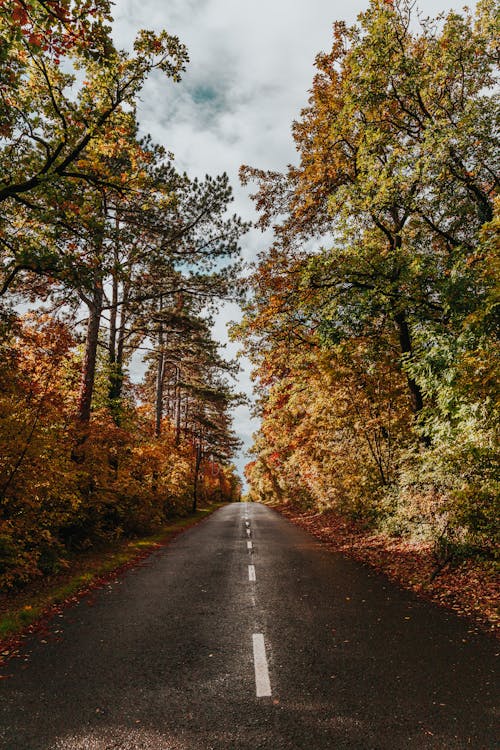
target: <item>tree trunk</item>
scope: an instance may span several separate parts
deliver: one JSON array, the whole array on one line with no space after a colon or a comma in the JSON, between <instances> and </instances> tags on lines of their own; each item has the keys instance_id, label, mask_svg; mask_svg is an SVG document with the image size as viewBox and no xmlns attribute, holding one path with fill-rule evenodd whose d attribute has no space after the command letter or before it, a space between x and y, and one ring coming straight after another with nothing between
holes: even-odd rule
<instances>
[{"instance_id":1,"label":"tree trunk","mask_svg":"<svg viewBox=\"0 0 500 750\"><path fill-rule=\"evenodd\" d=\"M120 314L120 324L117 330L116 359L115 399L119 400L122 394L123 380L123 373L124 353L128 307L129 296L130 292L130 285L127 281L123 286L123 293L122 300L120 305L121 309Z\"/></svg>"},{"instance_id":2,"label":"tree trunk","mask_svg":"<svg viewBox=\"0 0 500 750\"><path fill-rule=\"evenodd\" d=\"M110 315L109 340L109 361L112 366L116 361L117 316L119 285L119 284L116 274L113 272L112 283L112 295Z\"/></svg>"},{"instance_id":3,"label":"tree trunk","mask_svg":"<svg viewBox=\"0 0 500 750\"><path fill-rule=\"evenodd\" d=\"M161 434L161 427L163 416L164 377L165 371L164 331L162 318L161 314L163 309L163 298L160 294L159 301L159 315L157 347L158 355L156 382L155 413L155 435L158 439Z\"/></svg>"},{"instance_id":4,"label":"tree trunk","mask_svg":"<svg viewBox=\"0 0 500 750\"><path fill-rule=\"evenodd\" d=\"M157 369L156 386L155 418L155 437L159 438L161 434L163 415L163 392L164 370L165 365L164 358L164 352L160 350L158 357Z\"/></svg>"},{"instance_id":5,"label":"tree trunk","mask_svg":"<svg viewBox=\"0 0 500 750\"><path fill-rule=\"evenodd\" d=\"M85 348L80 389L77 407L77 416L78 420L81 425L86 425L90 422L92 398L94 387L96 370L98 339L101 317L103 301L103 290L101 282L97 282L94 287L92 297L92 301L89 307L89 315Z\"/></svg>"},{"instance_id":6,"label":"tree trunk","mask_svg":"<svg viewBox=\"0 0 500 750\"><path fill-rule=\"evenodd\" d=\"M120 421L120 417L118 403L121 392L121 384L120 369L117 360L117 326L119 283L115 272L112 279L112 297L110 315L110 322L108 348L109 374L109 386L108 393L109 407L112 414L114 422L118 425Z\"/></svg>"},{"instance_id":7,"label":"tree trunk","mask_svg":"<svg viewBox=\"0 0 500 750\"><path fill-rule=\"evenodd\" d=\"M120 404L122 393L124 375L123 374L123 365L128 297L130 284L126 281L123 285L121 302L119 301L120 283L115 269L112 279L112 300L110 314L109 349L109 363L110 367L108 396L110 409L112 413L115 424L120 425ZM118 256L115 248L115 263L118 264ZM118 326L118 311L120 307L120 321Z\"/></svg>"},{"instance_id":8,"label":"tree trunk","mask_svg":"<svg viewBox=\"0 0 500 750\"><path fill-rule=\"evenodd\" d=\"M181 399L180 374L180 369L177 365L176 370L176 386L175 391L176 407L176 421L175 444L177 447L180 445L181 425L181 408L182 404Z\"/></svg>"},{"instance_id":9,"label":"tree trunk","mask_svg":"<svg viewBox=\"0 0 500 750\"><path fill-rule=\"evenodd\" d=\"M198 497L197 493L198 487L198 478L202 455L202 449L201 442L198 442L196 445L195 470L194 475L193 500L192 508L192 512L196 514L197 508L197 501Z\"/></svg>"},{"instance_id":10,"label":"tree trunk","mask_svg":"<svg viewBox=\"0 0 500 750\"><path fill-rule=\"evenodd\" d=\"M88 437L92 400L95 381L98 340L103 300L103 289L100 282L96 282L92 294L92 299L88 305L89 315L87 327L87 332L79 395L77 403L77 412L76 416L79 432L71 453L72 460L81 465L85 460L85 444ZM87 490L91 492L91 481Z\"/></svg>"},{"instance_id":11,"label":"tree trunk","mask_svg":"<svg viewBox=\"0 0 500 750\"><path fill-rule=\"evenodd\" d=\"M411 335L404 311L395 315L395 321L397 326L401 350L402 354L412 355L412 350ZM423 397L421 389L415 380L409 375L407 375L408 386L410 391L413 410L416 415L423 409Z\"/></svg>"}]
</instances>

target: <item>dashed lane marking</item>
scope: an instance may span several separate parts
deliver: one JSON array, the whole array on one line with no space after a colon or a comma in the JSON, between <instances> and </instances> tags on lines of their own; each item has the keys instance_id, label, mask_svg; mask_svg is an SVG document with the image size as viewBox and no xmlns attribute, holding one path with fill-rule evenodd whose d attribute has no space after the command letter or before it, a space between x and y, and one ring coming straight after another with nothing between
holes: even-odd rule
<instances>
[{"instance_id":1,"label":"dashed lane marking","mask_svg":"<svg viewBox=\"0 0 500 750\"><path fill-rule=\"evenodd\" d=\"M256 692L256 697L267 697L271 696L271 689L265 648L264 637L262 633L253 634L253 650L255 674Z\"/></svg>"},{"instance_id":2,"label":"dashed lane marking","mask_svg":"<svg viewBox=\"0 0 500 750\"><path fill-rule=\"evenodd\" d=\"M253 548L252 541L247 541L247 549L250 550Z\"/></svg>"},{"instance_id":3,"label":"dashed lane marking","mask_svg":"<svg viewBox=\"0 0 500 750\"><path fill-rule=\"evenodd\" d=\"M248 568L248 573L249 581L254 582L256 581L256 577L255 566L253 565L249 565Z\"/></svg>"}]
</instances>

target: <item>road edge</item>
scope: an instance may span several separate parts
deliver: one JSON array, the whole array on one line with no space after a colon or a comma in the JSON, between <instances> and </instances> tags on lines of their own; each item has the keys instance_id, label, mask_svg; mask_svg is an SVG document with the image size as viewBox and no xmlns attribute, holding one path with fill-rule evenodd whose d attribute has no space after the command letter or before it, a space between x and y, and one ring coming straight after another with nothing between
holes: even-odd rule
<instances>
[{"instance_id":1,"label":"road edge","mask_svg":"<svg viewBox=\"0 0 500 750\"><path fill-rule=\"evenodd\" d=\"M56 577L54 584L38 595L34 594L32 604L25 604L29 594L22 590L12 595L12 607L5 607L0 616L0 623L10 630L0 637L0 667L4 666L10 659L18 655L23 641L32 634L43 632L54 617L92 592L98 590L136 566L151 555L169 544L180 535L206 520L217 511L230 503L215 503L205 508L199 509L196 514L174 520L155 534L131 540L125 540L117 546L97 551L88 570L82 569L82 559L75 558L75 572L71 577L71 569L64 574L64 584ZM10 599L10 594L5 594L6 599Z\"/></svg>"},{"instance_id":2,"label":"road edge","mask_svg":"<svg viewBox=\"0 0 500 750\"><path fill-rule=\"evenodd\" d=\"M398 554L405 543L393 538L385 537L333 513L321 513L295 508L290 505L264 504L269 508L309 533L330 550L369 566L402 588L413 592L418 596L456 614L468 620L472 626L500 641L500 619L498 611L499 596L498 575L485 576L478 564L467 562L455 568L451 566L432 578L431 554L427 551L415 549L406 554L405 565L398 568Z\"/></svg>"}]
</instances>

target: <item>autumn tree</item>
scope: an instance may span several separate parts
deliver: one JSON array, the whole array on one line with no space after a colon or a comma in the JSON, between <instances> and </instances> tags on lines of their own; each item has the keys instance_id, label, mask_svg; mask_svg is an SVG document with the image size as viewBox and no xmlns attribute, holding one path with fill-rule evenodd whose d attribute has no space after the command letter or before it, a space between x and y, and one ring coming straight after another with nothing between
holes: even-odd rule
<instances>
[{"instance_id":1,"label":"autumn tree","mask_svg":"<svg viewBox=\"0 0 500 750\"><path fill-rule=\"evenodd\" d=\"M4 295L21 272L59 274L72 259L62 258L45 243L31 233L31 224L40 220L45 226L58 225L61 217L55 215L69 194L75 195L89 187L123 189L126 185L127 177L104 170L90 155L99 156L99 149L123 115L123 106L135 111L136 98L148 74L157 68L174 81L178 81L187 60L186 48L176 38L164 32L157 35L147 31L140 31L134 44L134 56L114 50L96 11L102 34L95 37L95 43L105 47L91 55L88 44L93 24L84 23L79 33L85 41L69 43L65 51L67 64L60 66L56 48L47 43L35 44L8 14L4 3L0 20L5 37L11 41L5 50L3 73L2 140L0 144L0 239L2 247L2 270L1 291ZM75 12L80 7L78 3L72 6Z\"/></svg>"},{"instance_id":2,"label":"autumn tree","mask_svg":"<svg viewBox=\"0 0 500 750\"><path fill-rule=\"evenodd\" d=\"M57 530L78 508L80 501L67 445L71 443L72 435L71 413L74 407L74 391L78 377L78 368L73 354L74 338L66 325L45 315L29 314L20 319L4 321L0 346L0 581L3 586L17 585L42 572L51 572L63 552Z\"/></svg>"},{"instance_id":3,"label":"autumn tree","mask_svg":"<svg viewBox=\"0 0 500 750\"><path fill-rule=\"evenodd\" d=\"M155 315L158 334L151 352L146 356L151 364L145 380L145 396L154 407L155 434L158 438L163 433L166 423L173 432L176 446L188 446L192 455L193 477L193 511L197 506L199 477L204 461L210 459L212 475L217 464L217 476L230 465L230 461L240 444L232 429L230 412L232 407L240 403L243 396L233 393L227 378L235 375L238 370L237 365L222 358L210 331L210 322L196 313L196 300L178 298L170 308L166 306Z\"/></svg>"},{"instance_id":4,"label":"autumn tree","mask_svg":"<svg viewBox=\"0 0 500 750\"><path fill-rule=\"evenodd\" d=\"M189 330L191 317L183 315L184 304L198 313L213 310L220 301L237 298L239 239L248 227L239 217L228 215L228 207L232 197L227 175L191 180L185 175L177 175L170 164L154 168L151 175L152 185L140 202L134 197L128 204L122 201L115 206L116 227L121 229L113 243L119 273L113 273L113 291L110 303L110 357L116 383L110 392L115 400L120 398L119 384L123 369L123 354L129 355L147 339L157 342L158 350L163 352L163 343L171 334L178 339L185 327ZM116 310L121 314L120 326L116 325ZM159 360L159 373L163 371L163 363ZM118 345L112 340L118 336Z\"/></svg>"},{"instance_id":5,"label":"autumn tree","mask_svg":"<svg viewBox=\"0 0 500 750\"><path fill-rule=\"evenodd\" d=\"M178 172L166 149L139 135L136 106L141 88L150 71L161 71L169 82L178 82L188 57L184 46L170 34L139 31L131 54L116 50L110 37L108 0L0 0L0 26L3 42L0 52L0 332L2 393L0 415L0 585L11 587L64 565L66 557L92 545L158 530L170 514L189 512L200 493L206 501L232 498L239 485L230 459L237 446L229 413L235 398L224 375L235 368L222 360L210 335L210 315L220 300L235 298L240 237L247 225L227 212L232 193L226 175L196 180ZM154 398L140 400L126 370L132 358L141 359L149 349L157 373ZM177 363L173 385L168 381L171 362ZM19 314L19 303L34 310L25 316ZM206 460L212 461L210 478L203 469Z\"/></svg>"},{"instance_id":6,"label":"autumn tree","mask_svg":"<svg viewBox=\"0 0 500 750\"><path fill-rule=\"evenodd\" d=\"M433 21L423 22L420 35L411 31L409 5L374 2L354 29L336 23L332 52L318 56L310 103L292 129L301 161L284 175L243 168L243 180L261 179L256 205L261 209L261 226L275 222L277 262L300 255L300 244L315 237L331 238L329 249L304 259L303 272L289 279L303 300L306 315L311 297L314 311L323 306L323 330L340 336L342 326L363 328L377 313L395 327L404 364L412 360L414 327L424 321L446 326L453 309L472 305L478 289L467 270L474 253L475 238L482 223L492 218L492 194L497 186L497 151L491 137L492 97L483 93L493 82L493 48L494 9L485 3L479 7L477 21L450 13L440 28ZM415 412L423 410L422 388L408 370L408 384Z\"/></svg>"},{"instance_id":7,"label":"autumn tree","mask_svg":"<svg viewBox=\"0 0 500 750\"><path fill-rule=\"evenodd\" d=\"M274 228L274 246L262 254L253 278L253 290L240 331L260 378L263 425L258 437L251 472L272 494L290 496L294 483L306 487L308 502L320 503L329 496L328 485L337 485L343 498L373 497L372 508L382 499L383 513L391 513L410 497L439 496L433 527L459 528L453 502L479 488L481 471L489 477L497 447L484 419L479 402L460 388L457 363L474 362L485 345L484 329L472 335L471 321L487 320L490 341L498 341L490 313L494 286L488 269L495 223L494 200L498 187L498 136L494 123L498 115L498 98L495 92L497 9L492 2L480 2L474 15L451 12L436 19L415 19L414 9L406 2L387 3L374 0L354 28L335 23L332 51L318 55L309 103L292 129L300 160L283 174L242 167L243 183L256 179L260 183L254 198L261 215L260 226ZM466 425L473 426L467 438L468 457L455 455L453 481L445 480L446 471L436 452L454 454L452 434ZM476 479L470 484L463 470L481 444ZM359 474L354 463L343 474L340 467L358 454L364 456ZM326 439L330 455L340 446L334 464L320 450ZM483 507L494 502L489 478ZM474 534L472 503L465 529ZM318 386L316 371L331 387ZM495 344L487 347L493 364ZM488 252L482 250L486 231Z\"/></svg>"}]
</instances>

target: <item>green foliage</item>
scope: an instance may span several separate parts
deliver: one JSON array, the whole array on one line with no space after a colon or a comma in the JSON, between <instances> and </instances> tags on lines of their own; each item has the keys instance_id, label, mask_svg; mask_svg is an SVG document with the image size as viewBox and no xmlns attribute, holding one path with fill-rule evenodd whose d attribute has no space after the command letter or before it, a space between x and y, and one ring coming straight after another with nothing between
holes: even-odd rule
<instances>
[{"instance_id":1,"label":"green foliage","mask_svg":"<svg viewBox=\"0 0 500 750\"><path fill-rule=\"evenodd\" d=\"M328 506L391 532L433 539L437 547L491 552L497 538L500 404L497 375L500 370L498 316L500 269L498 231L498 91L496 81L498 6L488 0L479 4L474 14L450 12L436 19L418 20L410 2L373 0L354 28L335 23L332 51L318 55L309 103L293 127L300 162L283 174L242 167L243 183L255 178L260 184L254 197L261 213L260 226L274 228L274 244L254 268L252 291L243 322L234 330L254 363L260 398L258 411L262 419L247 472L253 497L279 502L295 501L322 509Z\"/></svg>"},{"instance_id":2,"label":"green foliage","mask_svg":"<svg viewBox=\"0 0 500 750\"><path fill-rule=\"evenodd\" d=\"M228 411L237 398L224 378L235 366L223 362L210 335L210 313L217 308L217 300L231 296L238 268L239 238L247 225L227 211L232 195L227 175L192 180L175 169L166 150L140 134L135 112L139 93L149 73L159 71L173 84L179 81L188 60L187 49L169 32L138 31L132 55L115 49L110 38L110 3L104 0L6 0L0 3L0 95L0 473L0 587L21 586L35 576L56 573L71 553L159 529L170 516L187 514L198 500L207 503L228 500L237 493L238 481L230 462L237 445ZM127 369L133 356L150 346L153 368L168 356L177 364L176 417L171 408L164 366L158 389L132 386ZM19 303L38 312L21 317L14 312Z\"/></svg>"}]
</instances>

